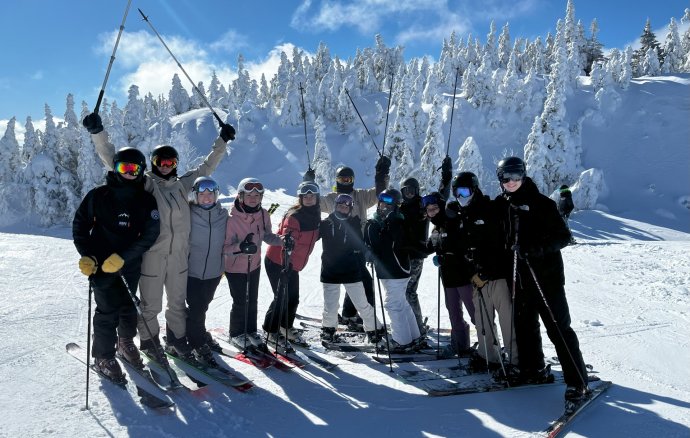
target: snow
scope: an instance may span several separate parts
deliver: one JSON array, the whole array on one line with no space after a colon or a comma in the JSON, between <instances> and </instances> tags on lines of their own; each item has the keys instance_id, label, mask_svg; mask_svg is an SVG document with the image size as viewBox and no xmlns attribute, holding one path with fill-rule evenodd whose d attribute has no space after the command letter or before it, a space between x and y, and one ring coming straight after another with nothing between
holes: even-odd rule
<instances>
[{"instance_id":1,"label":"snow","mask_svg":"<svg viewBox=\"0 0 690 438\"><path fill-rule=\"evenodd\" d=\"M248 394L215 385L199 397L175 397L178 410L165 414L144 409L118 389L110 389L92 374L89 411L84 411L85 368L63 351L67 342L86 343L88 285L76 268L77 254L68 228L35 229L17 225L0 232L0 274L4 299L0 307L0 390L5 396L0 399L0 436L134 436L161 437L184 436L284 437L395 436L400 437L527 436L545 427L562 409L563 386L520 389L516 391L434 398L394 377L386 366L366 358L343 364L332 374L313 367L288 373L273 369L261 370L228 358L228 364L257 384ZM690 433L690 383L686 377L690 354L686 334L690 318L690 260L687 255L690 234L597 211L575 212L570 221L579 244L563 250L566 267L567 289L573 322L586 362L593 364L600 376L616 384L575 422L569 432L573 436L681 437ZM318 243L307 267L301 275L300 313L320 317L322 301L318 272L321 247ZM432 327L437 325L436 269L427 262L420 286L420 301ZM231 301L226 281L221 282L209 311L208 327L227 327ZM262 318L273 295L263 271L259 297L259 314ZM282 192L267 192L264 203L278 202L281 206L274 217L280 216L294 199ZM448 317L441 308L441 327L449 327ZM544 333L546 356L555 355Z\"/></svg>"}]
</instances>

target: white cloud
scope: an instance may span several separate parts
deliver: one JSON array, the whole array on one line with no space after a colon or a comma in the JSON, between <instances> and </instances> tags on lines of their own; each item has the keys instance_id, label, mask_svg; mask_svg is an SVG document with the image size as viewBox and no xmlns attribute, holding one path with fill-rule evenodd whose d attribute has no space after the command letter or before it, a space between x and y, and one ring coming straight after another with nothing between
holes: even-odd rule
<instances>
[{"instance_id":1,"label":"white cloud","mask_svg":"<svg viewBox=\"0 0 690 438\"><path fill-rule=\"evenodd\" d=\"M284 43L274 47L268 54L266 58L256 61L248 61L245 63L245 67L252 78L259 82L262 74L264 74L268 82L270 82L271 78L277 73L281 57L281 52L285 52L290 60L292 57L292 53L295 47L293 43ZM299 47L306 57L313 58L314 54L307 51Z\"/></svg>"},{"instance_id":2,"label":"white cloud","mask_svg":"<svg viewBox=\"0 0 690 438\"><path fill-rule=\"evenodd\" d=\"M217 40L210 44L211 50L233 53L240 49L244 48L249 47L249 43L247 38L243 35L234 30L230 30L225 33Z\"/></svg>"}]
</instances>

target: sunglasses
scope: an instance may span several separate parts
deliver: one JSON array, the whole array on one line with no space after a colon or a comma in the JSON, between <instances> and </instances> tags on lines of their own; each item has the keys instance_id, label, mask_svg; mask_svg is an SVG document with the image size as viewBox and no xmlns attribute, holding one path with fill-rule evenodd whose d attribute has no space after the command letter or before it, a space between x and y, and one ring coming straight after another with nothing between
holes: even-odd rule
<instances>
[{"instance_id":1,"label":"sunglasses","mask_svg":"<svg viewBox=\"0 0 690 438\"><path fill-rule=\"evenodd\" d=\"M163 167L176 168L178 163L178 162L177 158L160 158L156 156L152 160L154 165L158 167Z\"/></svg>"},{"instance_id":2,"label":"sunglasses","mask_svg":"<svg viewBox=\"0 0 690 438\"><path fill-rule=\"evenodd\" d=\"M455 190L455 196L458 197L467 198L471 196L472 192L471 188L465 187L457 187Z\"/></svg>"},{"instance_id":3,"label":"sunglasses","mask_svg":"<svg viewBox=\"0 0 690 438\"><path fill-rule=\"evenodd\" d=\"M213 181L204 180L199 183L197 189L196 188L197 193L210 192L215 192L219 191L219 188L217 184Z\"/></svg>"},{"instance_id":4,"label":"sunglasses","mask_svg":"<svg viewBox=\"0 0 690 438\"><path fill-rule=\"evenodd\" d=\"M389 194L384 193L380 193L382 194L379 194L378 199L379 201L389 205L394 205L395 201L394 197Z\"/></svg>"},{"instance_id":5,"label":"sunglasses","mask_svg":"<svg viewBox=\"0 0 690 438\"><path fill-rule=\"evenodd\" d=\"M246 192L250 192L255 191L261 194L263 194L264 190L264 186L259 182L250 182L246 184L242 187L242 191Z\"/></svg>"},{"instance_id":6,"label":"sunglasses","mask_svg":"<svg viewBox=\"0 0 690 438\"><path fill-rule=\"evenodd\" d=\"M350 185L354 183L354 176L340 176L336 177L336 182L340 184L346 185Z\"/></svg>"},{"instance_id":7,"label":"sunglasses","mask_svg":"<svg viewBox=\"0 0 690 438\"><path fill-rule=\"evenodd\" d=\"M427 195L423 197L422 198L422 207L425 208L430 205L436 205L440 204L438 197L436 195L430 194L432 195Z\"/></svg>"},{"instance_id":8,"label":"sunglasses","mask_svg":"<svg viewBox=\"0 0 690 438\"><path fill-rule=\"evenodd\" d=\"M336 197L335 201L336 205L340 205L338 204L349 206L347 207L352 207L354 202L353 199L350 195L344 194L340 194Z\"/></svg>"},{"instance_id":9,"label":"sunglasses","mask_svg":"<svg viewBox=\"0 0 690 438\"><path fill-rule=\"evenodd\" d=\"M504 174L500 176L499 181L503 184L507 183L511 181L515 182L522 181L523 177L523 174L519 173L504 173Z\"/></svg>"},{"instance_id":10,"label":"sunglasses","mask_svg":"<svg viewBox=\"0 0 690 438\"><path fill-rule=\"evenodd\" d=\"M124 174L129 174L133 176L137 176L140 174L142 167L138 164L134 163L122 162L117 162L115 165L115 169L117 173Z\"/></svg>"}]
</instances>

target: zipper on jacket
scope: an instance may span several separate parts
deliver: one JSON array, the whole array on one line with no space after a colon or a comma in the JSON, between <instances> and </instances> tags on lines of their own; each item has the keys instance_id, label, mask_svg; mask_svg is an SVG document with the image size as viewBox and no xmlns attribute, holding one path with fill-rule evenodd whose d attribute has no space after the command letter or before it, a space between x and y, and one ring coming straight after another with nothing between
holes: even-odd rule
<instances>
[{"instance_id":1,"label":"zipper on jacket","mask_svg":"<svg viewBox=\"0 0 690 438\"><path fill-rule=\"evenodd\" d=\"M202 279L205 279L205 275L207 267L208 261L208 260L210 253L212 237L213 230L212 229L211 213L212 212L208 211L208 218L209 232L207 249L207 253L205 259L204 267L202 275Z\"/></svg>"}]
</instances>

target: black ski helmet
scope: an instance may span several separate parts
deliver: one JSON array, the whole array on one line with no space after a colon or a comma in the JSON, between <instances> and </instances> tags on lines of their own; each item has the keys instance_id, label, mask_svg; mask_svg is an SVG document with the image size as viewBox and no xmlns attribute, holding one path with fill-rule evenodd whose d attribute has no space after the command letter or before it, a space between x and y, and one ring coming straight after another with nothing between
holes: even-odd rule
<instances>
[{"instance_id":1,"label":"black ski helmet","mask_svg":"<svg viewBox=\"0 0 690 438\"><path fill-rule=\"evenodd\" d=\"M160 145L155 147L151 153L151 162L154 166L157 159L179 159L179 155L175 148L169 145Z\"/></svg>"},{"instance_id":2,"label":"black ski helmet","mask_svg":"<svg viewBox=\"0 0 690 438\"><path fill-rule=\"evenodd\" d=\"M382 191L378 196L378 200L387 204L391 204L396 206L396 207L400 205L402 201L402 195L400 191L391 187Z\"/></svg>"},{"instance_id":3,"label":"black ski helmet","mask_svg":"<svg viewBox=\"0 0 690 438\"><path fill-rule=\"evenodd\" d=\"M413 195L418 195L420 191L420 185L417 179L412 177L404 178L400 183L400 192L407 191L411 191Z\"/></svg>"},{"instance_id":4,"label":"black ski helmet","mask_svg":"<svg viewBox=\"0 0 690 438\"><path fill-rule=\"evenodd\" d=\"M117 151L113 158L113 168L119 162L134 163L140 165L142 169L140 174L143 174L143 172L146 168L146 164L145 157L141 151L135 148L131 147L124 147Z\"/></svg>"},{"instance_id":5,"label":"black ski helmet","mask_svg":"<svg viewBox=\"0 0 690 438\"><path fill-rule=\"evenodd\" d=\"M512 156L514 157L508 157L503 159L498 163L496 173L499 181L502 179L504 174L518 174L524 177L526 172L524 161L522 159Z\"/></svg>"},{"instance_id":6,"label":"black ski helmet","mask_svg":"<svg viewBox=\"0 0 690 438\"><path fill-rule=\"evenodd\" d=\"M479 182L477 177L474 173L470 172L461 172L455 176L452 181L453 194L455 191L458 187L466 187L472 189L473 193L479 186Z\"/></svg>"},{"instance_id":7,"label":"black ski helmet","mask_svg":"<svg viewBox=\"0 0 690 438\"><path fill-rule=\"evenodd\" d=\"M347 166L340 166L336 171L336 175L335 173L336 178L339 177L354 177L355 175L353 169Z\"/></svg>"}]
</instances>

